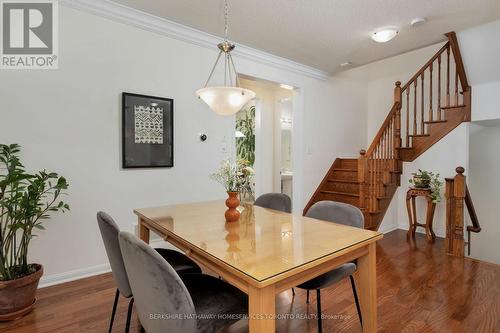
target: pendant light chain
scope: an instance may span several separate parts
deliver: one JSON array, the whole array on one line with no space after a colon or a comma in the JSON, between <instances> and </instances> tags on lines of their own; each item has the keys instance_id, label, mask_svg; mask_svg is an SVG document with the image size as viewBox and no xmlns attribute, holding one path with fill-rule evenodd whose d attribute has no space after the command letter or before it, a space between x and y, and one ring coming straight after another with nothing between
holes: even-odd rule
<instances>
[{"instance_id":1,"label":"pendant light chain","mask_svg":"<svg viewBox=\"0 0 500 333\"><path fill-rule=\"evenodd\" d=\"M225 0L225 9L224 13L225 21L225 41L228 41L229 21L229 16L228 11L229 13L228 6L228 2L229 1Z\"/></svg>"}]
</instances>

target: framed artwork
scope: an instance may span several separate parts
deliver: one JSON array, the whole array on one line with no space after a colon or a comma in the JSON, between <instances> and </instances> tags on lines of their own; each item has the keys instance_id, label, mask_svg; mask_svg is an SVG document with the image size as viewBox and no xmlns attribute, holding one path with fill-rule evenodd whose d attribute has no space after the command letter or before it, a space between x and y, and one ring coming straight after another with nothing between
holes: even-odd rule
<instances>
[{"instance_id":1,"label":"framed artwork","mask_svg":"<svg viewBox=\"0 0 500 333\"><path fill-rule=\"evenodd\" d=\"M122 95L122 168L128 168L173 167L173 99L142 95L123 92Z\"/></svg>"}]
</instances>

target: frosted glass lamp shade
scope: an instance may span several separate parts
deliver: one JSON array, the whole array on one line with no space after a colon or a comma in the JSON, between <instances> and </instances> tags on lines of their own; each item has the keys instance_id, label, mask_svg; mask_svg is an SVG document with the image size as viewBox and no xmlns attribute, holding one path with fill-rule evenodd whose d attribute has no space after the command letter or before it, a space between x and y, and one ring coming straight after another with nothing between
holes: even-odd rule
<instances>
[{"instance_id":1,"label":"frosted glass lamp shade","mask_svg":"<svg viewBox=\"0 0 500 333\"><path fill-rule=\"evenodd\" d=\"M216 114L229 116L236 113L250 100L255 97L255 93L251 90L235 87L220 86L218 87L208 87L200 89L196 92L197 96L203 100Z\"/></svg>"}]
</instances>

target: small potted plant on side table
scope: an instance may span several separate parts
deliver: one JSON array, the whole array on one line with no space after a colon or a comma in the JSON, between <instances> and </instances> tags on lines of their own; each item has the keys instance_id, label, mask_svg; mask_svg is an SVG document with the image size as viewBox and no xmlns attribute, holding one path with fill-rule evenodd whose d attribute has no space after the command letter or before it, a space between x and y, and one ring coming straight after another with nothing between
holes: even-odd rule
<instances>
[{"instance_id":1,"label":"small potted plant on side table","mask_svg":"<svg viewBox=\"0 0 500 333\"><path fill-rule=\"evenodd\" d=\"M414 188L421 189L427 189L430 191L430 195L434 203L440 202L441 198L440 191L443 183L440 179L440 174L432 172L419 169L418 172L412 174L413 177L408 182L413 185Z\"/></svg>"}]
</instances>

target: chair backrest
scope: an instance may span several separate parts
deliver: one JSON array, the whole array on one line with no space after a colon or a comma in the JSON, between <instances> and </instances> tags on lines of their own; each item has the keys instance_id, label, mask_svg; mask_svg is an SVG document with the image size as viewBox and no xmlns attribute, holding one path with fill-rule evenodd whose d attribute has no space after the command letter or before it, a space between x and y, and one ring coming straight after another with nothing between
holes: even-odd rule
<instances>
[{"instance_id":1,"label":"chair backrest","mask_svg":"<svg viewBox=\"0 0 500 333\"><path fill-rule=\"evenodd\" d=\"M364 217L361 211L356 207L352 205L344 203L332 201L321 201L316 203L307 211L306 216L309 217L328 221L351 226L360 228L364 228Z\"/></svg>"},{"instance_id":2,"label":"chair backrest","mask_svg":"<svg viewBox=\"0 0 500 333\"><path fill-rule=\"evenodd\" d=\"M97 212L97 219L102 238L104 243L106 252L109 260L115 282L122 296L127 297L131 297L132 293L127 276L119 243L119 235L120 231L118 226L110 216L103 212Z\"/></svg>"},{"instance_id":3,"label":"chair backrest","mask_svg":"<svg viewBox=\"0 0 500 333\"><path fill-rule=\"evenodd\" d=\"M279 193L268 193L260 196L256 199L254 205L260 207L267 208L284 212L291 213L291 200L289 196L285 194Z\"/></svg>"},{"instance_id":4,"label":"chair backrest","mask_svg":"<svg viewBox=\"0 0 500 333\"><path fill-rule=\"evenodd\" d=\"M190 295L180 277L168 262L152 248L132 234L127 232L121 232L119 240L129 281L133 292L136 311L145 330L149 333L182 332L190 333L196 331L197 323L195 307Z\"/></svg>"}]
</instances>

